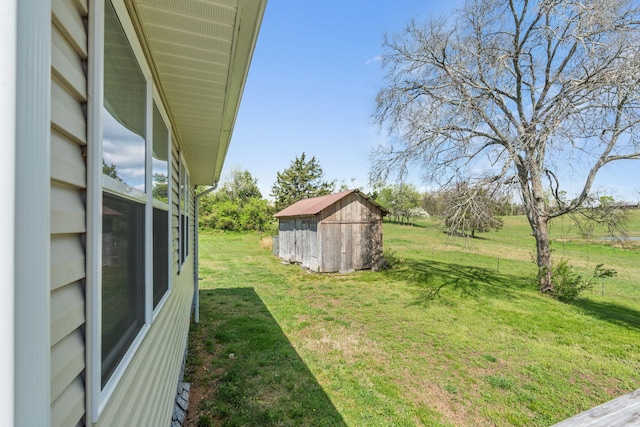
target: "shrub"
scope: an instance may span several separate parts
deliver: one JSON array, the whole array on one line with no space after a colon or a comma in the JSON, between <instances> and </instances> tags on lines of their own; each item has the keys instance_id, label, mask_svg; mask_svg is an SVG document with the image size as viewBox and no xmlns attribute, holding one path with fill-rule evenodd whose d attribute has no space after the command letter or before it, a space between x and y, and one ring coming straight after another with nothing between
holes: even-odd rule
<instances>
[{"instance_id":1,"label":"shrub","mask_svg":"<svg viewBox=\"0 0 640 427\"><path fill-rule=\"evenodd\" d=\"M241 202L219 197L207 199L206 195L200 206L200 211L199 226L229 231L254 231L272 233L276 227L273 217L273 207L269 204L267 200L258 198L250 198Z\"/></svg>"},{"instance_id":2,"label":"shrub","mask_svg":"<svg viewBox=\"0 0 640 427\"><path fill-rule=\"evenodd\" d=\"M570 302L576 300L582 292L591 288L593 284L589 281L585 281L582 276L574 271L572 266L569 265L568 261L563 259L552 268L554 288L552 292L552 295L559 300L565 302Z\"/></svg>"},{"instance_id":3,"label":"shrub","mask_svg":"<svg viewBox=\"0 0 640 427\"><path fill-rule=\"evenodd\" d=\"M383 252L383 266L379 269L384 270L393 269L400 265L404 260L398 256L397 252L392 249L386 248Z\"/></svg>"},{"instance_id":4,"label":"shrub","mask_svg":"<svg viewBox=\"0 0 640 427\"><path fill-rule=\"evenodd\" d=\"M553 267L553 276L554 288L552 294L555 298L564 302L570 302L576 300L583 292L592 288L595 281L617 276L617 271L610 269L604 268L602 264L598 264L595 268L591 278L586 280L579 274L575 272L569 264L567 260L561 260L558 264Z\"/></svg>"},{"instance_id":5,"label":"shrub","mask_svg":"<svg viewBox=\"0 0 640 427\"><path fill-rule=\"evenodd\" d=\"M250 230L264 232L268 230L273 222L273 209L265 199L253 198L247 201L240 207L239 224L240 229L245 230Z\"/></svg>"}]
</instances>

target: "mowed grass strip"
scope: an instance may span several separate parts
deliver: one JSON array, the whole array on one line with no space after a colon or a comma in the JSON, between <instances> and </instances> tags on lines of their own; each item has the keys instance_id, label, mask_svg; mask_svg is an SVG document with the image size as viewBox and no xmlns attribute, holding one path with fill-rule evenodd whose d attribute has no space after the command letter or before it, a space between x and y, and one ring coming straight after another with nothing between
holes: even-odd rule
<instances>
[{"instance_id":1,"label":"mowed grass strip","mask_svg":"<svg viewBox=\"0 0 640 427\"><path fill-rule=\"evenodd\" d=\"M600 283L574 304L565 304L539 294L533 281L535 270L530 258L535 245L523 217L508 217L501 232L483 234L481 240L450 239L434 219L415 227L384 224L385 247L402 260L397 269L381 272L362 271L350 274L312 274L295 265L283 265L267 250L260 247L260 237L254 234L201 234L201 323L191 328L188 370L198 401L190 404L190 425L253 425L448 426L546 426L640 387L640 252L638 247L621 248L556 232L561 227L552 224L554 257L564 257L586 276L599 262L618 271L618 277L606 279L603 294ZM640 224L635 212L632 224Z\"/></svg>"},{"instance_id":2,"label":"mowed grass strip","mask_svg":"<svg viewBox=\"0 0 640 427\"><path fill-rule=\"evenodd\" d=\"M194 383L188 425L207 426L217 425L240 426L275 425L308 426L338 426L345 425L329 399L291 345L254 290L249 287L208 289L201 291L201 323L192 327L190 356L187 374Z\"/></svg>"}]
</instances>

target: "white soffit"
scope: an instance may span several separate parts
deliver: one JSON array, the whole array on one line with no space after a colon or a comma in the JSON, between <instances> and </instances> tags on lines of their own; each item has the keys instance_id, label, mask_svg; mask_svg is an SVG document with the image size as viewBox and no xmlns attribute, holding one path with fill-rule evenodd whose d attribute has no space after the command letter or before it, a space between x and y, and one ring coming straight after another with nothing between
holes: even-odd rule
<instances>
[{"instance_id":1,"label":"white soffit","mask_svg":"<svg viewBox=\"0 0 640 427\"><path fill-rule=\"evenodd\" d=\"M210 185L219 180L262 18L267 0L130 0L133 19L137 26L162 97L167 107L173 129L183 148L194 183Z\"/></svg>"}]
</instances>

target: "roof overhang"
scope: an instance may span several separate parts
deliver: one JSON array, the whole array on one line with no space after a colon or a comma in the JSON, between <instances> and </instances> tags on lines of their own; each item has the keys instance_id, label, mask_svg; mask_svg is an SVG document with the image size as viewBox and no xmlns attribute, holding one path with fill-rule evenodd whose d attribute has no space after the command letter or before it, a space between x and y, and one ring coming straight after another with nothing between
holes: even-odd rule
<instances>
[{"instance_id":1,"label":"roof overhang","mask_svg":"<svg viewBox=\"0 0 640 427\"><path fill-rule=\"evenodd\" d=\"M173 135L177 140L187 161L193 184L212 185L219 181L231 137L267 0L125 0L151 67L157 87L170 119Z\"/></svg>"},{"instance_id":2,"label":"roof overhang","mask_svg":"<svg viewBox=\"0 0 640 427\"><path fill-rule=\"evenodd\" d=\"M313 217L325 209L351 194L354 194L361 197L380 209L382 216L389 214L387 210L376 202L369 196L363 193L359 189L355 189L311 198L303 199L276 213L274 217L278 218L295 217Z\"/></svg>"}]
</instances>

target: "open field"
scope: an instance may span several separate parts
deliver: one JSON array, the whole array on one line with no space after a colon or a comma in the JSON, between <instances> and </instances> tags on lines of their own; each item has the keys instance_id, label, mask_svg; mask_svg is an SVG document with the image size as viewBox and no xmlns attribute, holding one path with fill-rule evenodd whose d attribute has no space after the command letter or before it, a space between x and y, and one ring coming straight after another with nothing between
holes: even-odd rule
<instances>
[{"instance_id":1,"label":"open field","mask_svg":"<svg viewBox=\"0 0 640 427\"><path fill-rule=\"evenodd\" d=\"M384 225L385 248L402 260L395 269L382 272L365 271L348 274L312 274L294 265L282 265L269 251L260 247L260 236L253 234L201 234L201 323L192 327L187 375L193 383L189 425L394 426L546 426L640 387L640 246L613 247L595 238L585 242L565 221L552 224L554 258L567 260L586 276L601 262L619 274L600 283L571 306L538 294L534 283L533 240L523 217L507 217L503 231L482 234L480 240L450 239L434 220L415 226ZM630 228L633 235L640 236L640 212L635 210Z\"/></svg>"}]
</instances>

